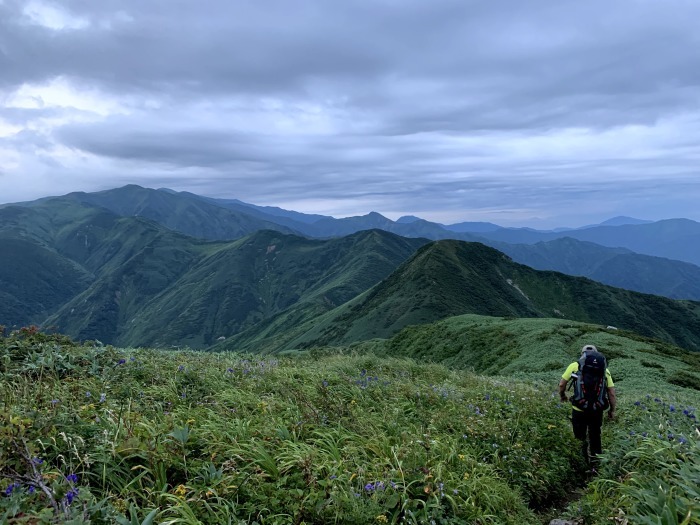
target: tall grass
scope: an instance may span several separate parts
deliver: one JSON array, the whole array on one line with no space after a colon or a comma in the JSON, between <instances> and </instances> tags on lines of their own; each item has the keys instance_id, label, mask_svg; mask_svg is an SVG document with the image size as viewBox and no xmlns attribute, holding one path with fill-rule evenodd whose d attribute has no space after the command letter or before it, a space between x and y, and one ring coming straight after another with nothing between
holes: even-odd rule
<instances>
[{"instance_id":1,"label":"tall grass","mask_svg":"<svg viewBox=\"0 0 700 525\"><path fill-rule=\"evenodd\" d=\"M263 524L338 523L539 524L538 513L560 502L586 481L567 418L569 407L561 405L545 383L479 375L406 359L359 355L254 356L78 346L64 338L26 331L1 340L0 347L0 521L11 523L66 523ZM621 421L607 429L606 442L614 443L604 461L604 473L587 497L569 512L603 523L620 512L643 517L651 509L647 494L658 480L669 486L664 512L697 519L697 495L678 487L681 479L695 484L698 464L691 408L679 406L670 411L668 399L654 403L653 398L630 404ZM662 414L669 423L661 437L646 433ZM682 422L684 442L677 437Z\"/></svg>"}]
</instances>

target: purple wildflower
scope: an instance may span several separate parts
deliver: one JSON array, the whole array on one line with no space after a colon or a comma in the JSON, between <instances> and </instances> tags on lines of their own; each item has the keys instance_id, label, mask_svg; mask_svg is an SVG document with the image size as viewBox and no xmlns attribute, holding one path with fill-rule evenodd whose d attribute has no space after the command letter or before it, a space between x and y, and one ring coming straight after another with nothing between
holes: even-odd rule
<instances>
[{"instance_id":1,"label":"purple wildflower","mask_svg":"<svg viewBox=\"0 0 700 525\"><path fill-rule=\"evenodd\" d=\"M6 496L10 497L14 490L18 489L22 486L18 483L13 483L6 488L4 492Z\"/></svg>"},{"instance_id":2,"label":"purple wildflower","mask_svg":"<svg viewBox=\"0 0 700 525\"><path fill-rule=\"evenodd\" d=\"M71 505L74 499L78 494L78 489L73 489L69 490L66 494L65 498L68 505Z\"/></svg>"},{"instance_id":3,"label":"purple wildflower","mask_svg":"<svg viewBox=\"0 0 700 525\"><path fill-rule=\"evenodd\" d=\"M126 363L126 359L122 358L121 360L120 358L117 364L118 365L122 365Z\"/></svg>"},{"instance_id":4,"label":"purple wildflower","mask_svg":"<svg viewBox=\"0 0 700 525\"><path fill-rule=\"evenodd\" d=\"M72 473L66 476L66 480L71 483L77 483L79 480L78 474Z\"/></svg>"}]
</instances>

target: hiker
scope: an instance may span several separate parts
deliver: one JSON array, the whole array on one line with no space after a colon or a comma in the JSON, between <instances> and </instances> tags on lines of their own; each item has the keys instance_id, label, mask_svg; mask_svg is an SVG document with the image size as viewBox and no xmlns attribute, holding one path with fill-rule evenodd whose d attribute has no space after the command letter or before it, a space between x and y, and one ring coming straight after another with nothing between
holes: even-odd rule
<instances>
[{"instance_id":1,"label":"hiker","mask_svg":"<svg viewBox=\"0 0 700 525\"><path fill-rule=\"evenodd\" d=\"M572 423L574 436L582 442L582 453L586 463L595 468L597 456L602 453L601 432L604 411L609 408L608 416L611 420L615 418L616 398L614 384L604 355L598 351L594 345L583 346L579 361L571 363L563 374L559 384L559 393L562 403L567 401L566 389L570 379L573 389L573 393L571 397L572 409Z\"/></svg>"}]
</instances>

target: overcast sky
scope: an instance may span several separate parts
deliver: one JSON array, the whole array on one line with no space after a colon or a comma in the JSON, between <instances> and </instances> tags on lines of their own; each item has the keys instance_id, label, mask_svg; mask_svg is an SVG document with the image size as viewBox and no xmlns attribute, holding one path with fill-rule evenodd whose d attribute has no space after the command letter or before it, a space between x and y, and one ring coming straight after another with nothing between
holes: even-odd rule
<instances>
[{"instance_id":1,"label":"overcast sky","mask_svg":"<svg viewBox=\"0 0 700 525\"><path fill-rule=\"evenodd\" d=\"M482 221L538 227L579 226L621 215L653 220L676 217L700 220L700 0L546 0L191 0L0 0L0 202L13 202L75 191L96 191L133 183L152 188L162 187L339 217L377 211L392 219L410 214L438 222Z\"/></svg>"}]
</instances>

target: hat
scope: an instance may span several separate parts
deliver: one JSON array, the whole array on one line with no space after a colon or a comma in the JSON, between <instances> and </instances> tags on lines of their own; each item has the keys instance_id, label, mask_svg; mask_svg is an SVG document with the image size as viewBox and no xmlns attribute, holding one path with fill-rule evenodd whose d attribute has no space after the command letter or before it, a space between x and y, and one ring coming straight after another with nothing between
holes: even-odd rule
<instances>
[{"instance_id":1,"label":"hat","mask_svg":"<svg viewBox=\"0 0 700 525\"><path fill-rule=\"evenodd\" d=\"M596 352L598 351L596 347L593 345L589 344L582 346L582 354L588 352Z\"/></svg>"}]
</instances>

